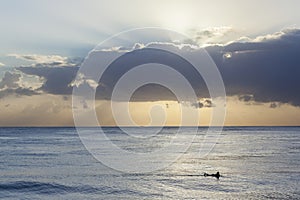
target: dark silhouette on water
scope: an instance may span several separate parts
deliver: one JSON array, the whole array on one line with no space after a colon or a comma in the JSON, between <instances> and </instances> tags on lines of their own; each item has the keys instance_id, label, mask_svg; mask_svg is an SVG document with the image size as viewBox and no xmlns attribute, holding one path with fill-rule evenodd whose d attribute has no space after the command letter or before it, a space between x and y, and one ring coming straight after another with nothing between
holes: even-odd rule
<instances>
[{"instance_id":1,"label":"dark silhouette on water","mask_svg":"<svg viewBox=\"0 0 300 200\"><path fill-rule=\"evenodd\" d=\"M208 176L217 177L215 178L219 179L221 175L220 174L218 171L216 174L212 174L204 173L204 176Z\"/></svg>"}]
</instances>

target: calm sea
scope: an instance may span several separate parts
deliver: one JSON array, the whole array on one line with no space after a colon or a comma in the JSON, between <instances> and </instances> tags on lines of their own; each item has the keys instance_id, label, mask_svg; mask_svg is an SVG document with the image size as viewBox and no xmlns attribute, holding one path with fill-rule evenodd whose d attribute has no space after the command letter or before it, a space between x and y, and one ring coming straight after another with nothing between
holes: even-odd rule
<instances>
[{"instance_id":1,"label":"calm sea","mask_svg":"<svg viewBox=\"0 0 300 200\"><path fill-rule=\"evenodd\" d=\"M188 151L170 166L162 170L149 173L129 174L115 171L105 166L91 156L81 142L75 128L0 128L0 199L147 199L284 199L300 199L300 127L225 127L218 141L208 156L200 159L197 155L199 150L195 145L200 141L194 141ZM149 148L149 146L123 140L124 135L118 128L106 128L106 132L111 139L116 139L122 148L134 149L143 148ZM178 128L164 128L160 134L160 138L154 144L159 147ZM213 177L204 177L203 172L214 173L218 171L223 175L219 180ZM179 134L184 137L189 135L189 128L184 128ZM134 129L135 134L143 134L146 128ZM205 134L205 128L200 128L198 135ZM88 131L95 131L93 128Z\"/></svg>"}]
</instances>

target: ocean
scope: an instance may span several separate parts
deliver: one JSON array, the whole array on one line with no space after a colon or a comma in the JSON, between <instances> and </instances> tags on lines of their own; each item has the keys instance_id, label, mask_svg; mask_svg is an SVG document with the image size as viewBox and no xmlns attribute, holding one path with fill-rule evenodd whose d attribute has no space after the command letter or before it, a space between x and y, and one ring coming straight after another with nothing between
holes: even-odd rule
<instances>
[{"instance_id":1,"label":"ocean","mask_svg":"<svg viewBox=\"0 0 300 200\"><path fill-rule=\"evenodd\" d=\"M79 137L75 128L0 128L0 199L149 199L282 199L300 199L300 127L225 127L214 147L208 155L200 158L197 145L201 137L196 137L187 151L182 153L182 156L166 168L156 171L144 173L124 173L107 167L97 160L86 150ZM138 142L128 142L119 128L105 128L109 138L116 140L118 145L126 149L139 149L146 152L152 150L153 145L142 145ZM176 127L162 129L159 137L155 142L155 147L159 148L177 129ZM218 170L222 176L219 180L213 177L204 177L204 173L216 173ZM186 127L179 132L180 137L189 137L190 128ZM135 133L142 136L149 128L133 128ZM197 135L204 135L206 128L199 128ZM87 131L97 131L91 128Z\"/></svg>"}]
</instances>

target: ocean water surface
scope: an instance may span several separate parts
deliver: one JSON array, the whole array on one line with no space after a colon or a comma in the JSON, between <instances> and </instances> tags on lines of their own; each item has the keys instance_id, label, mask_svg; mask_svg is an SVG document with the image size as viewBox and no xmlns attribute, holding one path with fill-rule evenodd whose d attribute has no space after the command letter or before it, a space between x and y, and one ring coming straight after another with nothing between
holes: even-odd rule
<instances>
[{"instance_id":1,"label":"ocean water surface","mask_svg":"<svg viewBox=\"0 0 300 200\"><path fill-rule=\"evenodd\" d=\"M148 173L126 173L118 172L105 166L91 156L81 142L75 128L0 128L0 199L238 199L300 199L300 127L225 127L212 151L203 158L199 157L199 145L201 138L205 134L206 128L199 128L198 135L189 148L181 157L165 169ZM154 147L158 148L176 132L177 128L164 128L155 142L147 145L147 138L141 144L140 140L129 141L118 128L106 128L106 133L111 140L124 149L138 151L152 151ZM203 172L214 173L218 171L223 175L219 180L213 177L204 177ZM187 127L182 129L178 134L182 137L189 137L191 129ZM134 133L142 135L150 128L133 128ZM91 128L87 131L97 131Z\"/></svg>"}]
</instances>

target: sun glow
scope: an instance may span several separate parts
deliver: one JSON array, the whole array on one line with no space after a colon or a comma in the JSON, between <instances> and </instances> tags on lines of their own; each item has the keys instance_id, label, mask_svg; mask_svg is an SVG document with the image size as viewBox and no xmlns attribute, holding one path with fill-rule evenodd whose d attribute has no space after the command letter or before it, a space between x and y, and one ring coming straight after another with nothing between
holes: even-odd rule
<instances>
[{"instance_id":1,"label":"sun glow","mask_svg":"<svg viewBox=\"0 0 300 200\"><path fill-rule=\"evenodd\" d=\"M191 29L191 16L189 16L189 14L184 12L180 12L177 10L170 11L165 13L164 13L161 18L162 22L162 26L173 30L176 31L183 32L183 33L187 31L190 27Z\"/></svg>"}]
</instances>

